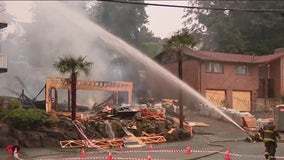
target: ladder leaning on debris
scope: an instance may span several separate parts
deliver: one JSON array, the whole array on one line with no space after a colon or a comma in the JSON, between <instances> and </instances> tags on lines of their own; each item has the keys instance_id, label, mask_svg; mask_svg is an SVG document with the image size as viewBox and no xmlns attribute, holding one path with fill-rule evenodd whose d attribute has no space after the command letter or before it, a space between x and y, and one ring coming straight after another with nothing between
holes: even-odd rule
<instances>
[{"instance_id":1,"label":"ladder leaning on debris","mask_svg":"<svg viewBox=\"0 0 284 160\"><path fill-rule=\"evenodd\" d=\"M60 144L62 148L81 148L83 147L94 148L94 146L99 146L101 148L105 148L103 149L114 147L119 147L123 144L123 140L121 139L91 139L87 140L68 140L60 141Z\"/></svg>"},{"instance_id":2,"label":"ladder leaning on debris","mask_svg":"<svg viewBox=\"0 0 284 160\"><path fill-rule=\"evenodd\" d=\"M83 148L81 147L96 148L101 149L107 151L104 149L114 147L119 147L123 145L125 140L129 139L130 138L138 142L143 146L146 144L150 144L161 143L166 142L166 138L163 136L158 136L160 135L154 136L156 135L148 137L147 136L143 137L137 137L135 136L129 131L124 127L122 128L129 137L126 139L117 138L105 139L88 139L88 138L83 131L81 124L79 121L73 121L73 123L78 130L85 139L86 140L68 140L60 141L61 148Z\"/></svg>"}]
</instances>

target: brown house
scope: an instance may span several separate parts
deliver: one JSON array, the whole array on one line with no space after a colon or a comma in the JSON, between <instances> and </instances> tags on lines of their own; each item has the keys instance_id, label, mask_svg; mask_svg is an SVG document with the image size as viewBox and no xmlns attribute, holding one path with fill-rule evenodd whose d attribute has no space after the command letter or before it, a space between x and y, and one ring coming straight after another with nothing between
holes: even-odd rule
<instances>
[{"instance_id":1,"label":"brown house","mask_svg":"<svg viewBox=\"0 0 284 160\"><path fill-rule=\"evenodd\" d=\"M260 56L214 52L206 51L193 51L189 49L184 49L183 74L183 81L193 88L216 106L223 106L241 111L251 111L268 109L278 103L279 103L280 98L284 93L284 49L279 49L275 50L275 53L268 55ZM176 61L168 61L174 58L169 58L168 54L161 53L154 58L168 70L177 76L177 65ZM155 86L163 88L162 82Z\"/></svg>"}]
</instances>

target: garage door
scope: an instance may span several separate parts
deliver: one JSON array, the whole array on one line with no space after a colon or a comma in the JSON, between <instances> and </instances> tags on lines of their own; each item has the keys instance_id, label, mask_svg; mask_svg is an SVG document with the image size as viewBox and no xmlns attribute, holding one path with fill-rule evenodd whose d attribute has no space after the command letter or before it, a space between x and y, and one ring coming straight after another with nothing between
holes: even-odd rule
<instances>
[{"instance_id":1,"label":"garage door","mask_svg":"<svg viewBox=\"0 0 284 160\"><path fill-rule=\"evenodd\" d=\"M233 106L232 108L239 111L250 111L251 97L251 92L243 91L233 91L232 97L233 101Z\"/></svg>"},{"instance_id":2,"label":"garage door","mask_svg":"<svg viewBox=\"0 0 284 160\"><path fill-rule=\"evenodd\" d=\"M214 105L219 107L223 106L223 105L225 98L225 91L223 90L206 90L206 99L212 103Z\"/></svg>"}]
</instances>

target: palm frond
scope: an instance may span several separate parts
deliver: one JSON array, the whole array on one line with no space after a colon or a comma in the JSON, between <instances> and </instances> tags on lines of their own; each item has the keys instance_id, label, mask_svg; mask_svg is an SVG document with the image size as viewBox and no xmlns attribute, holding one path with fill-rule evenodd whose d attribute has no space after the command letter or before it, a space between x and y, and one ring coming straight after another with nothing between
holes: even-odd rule
<instances>
[{"instance_id":1,"label":"palm frond","mask_svg":"<svg viewBox=\"0 0 284 160\"><path fill-rule=\"evenodd\" d=\"M76 57L69 55L67 55L63 57L59 57L57 62L54 63L54 67L61 73L63 74L68 73L73 73L80 74L78 73L83 72L87 75L89 74L91 66L92 66L92 62L85 61L86 57L79 56L77 57Z\"/></svg>"},{"instance_id":2,"label":"palm frond","mask_svg":"<svg viewBox=\"0 0 284 160\"><path fill-rule=\"evenodd\" d=\"M165 46L165 50L179 50L187 47L189 48L193 48L197 43L194 38L192 34L190 33L188 29L184 29L177 31L167 42Z\"/></svg>"}]
</instances>

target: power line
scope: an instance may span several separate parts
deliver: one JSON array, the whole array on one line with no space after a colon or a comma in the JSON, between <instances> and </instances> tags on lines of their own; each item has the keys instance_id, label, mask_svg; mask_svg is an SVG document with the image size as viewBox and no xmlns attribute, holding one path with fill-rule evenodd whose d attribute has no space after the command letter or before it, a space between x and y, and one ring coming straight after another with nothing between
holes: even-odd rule
<instances>
[{"instance_id":1,"label":"power line","mask_svg":"<svg viewBox=\"0 0 284 160\"><path fill-rule=\"evenodd\" d=\"M161 4L149 3L133 1L129 1L111 0L98 0L96 1L112 2L117 3L132 4L141 5L152 6L165 7L178 8L182 8L204 10L211 10L228 11L235 11L252 12L274 12L284 14L284 10L274 9L245 9L227 8L223 8L207 7L189 6L179 5L175 5Z\"/></svg>"}]
</instances>

